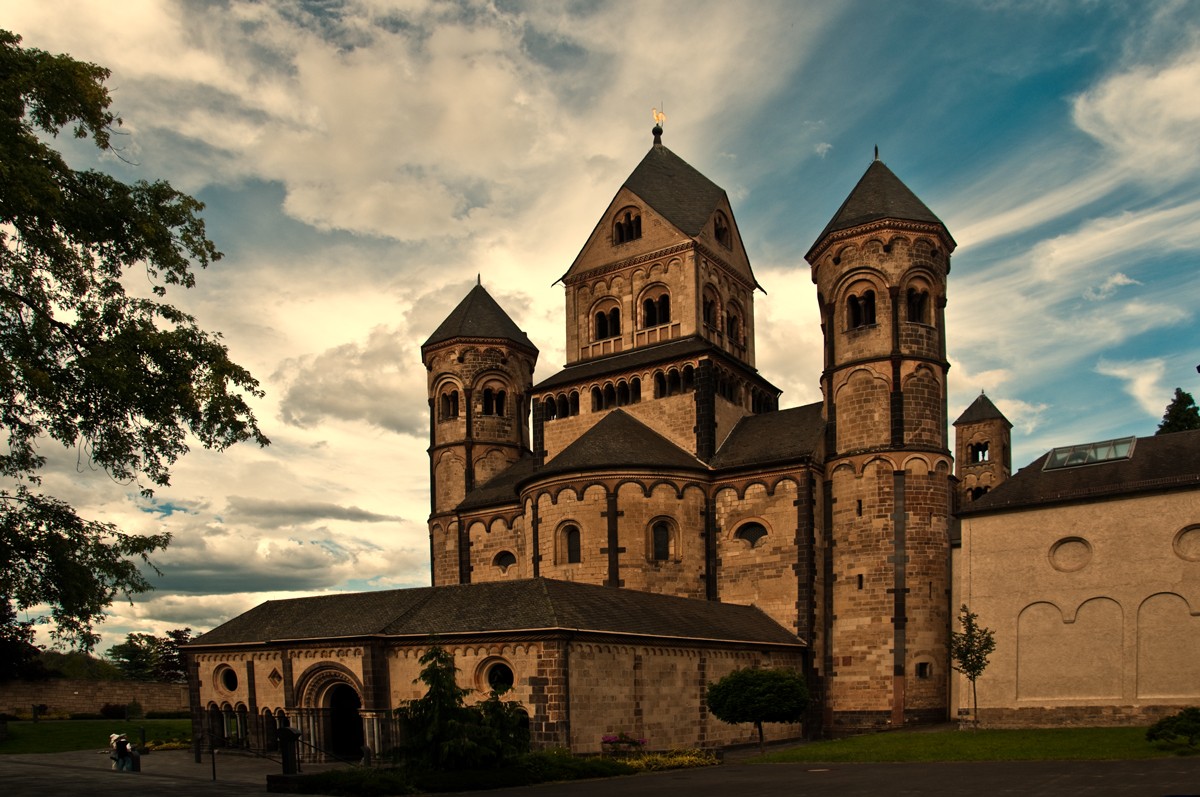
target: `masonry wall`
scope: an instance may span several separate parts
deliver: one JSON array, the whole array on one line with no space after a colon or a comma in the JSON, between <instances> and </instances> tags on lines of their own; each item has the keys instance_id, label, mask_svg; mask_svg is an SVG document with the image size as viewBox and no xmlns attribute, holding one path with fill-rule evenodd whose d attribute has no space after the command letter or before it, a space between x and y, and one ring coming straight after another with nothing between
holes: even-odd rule
<instances>
[{"instance_id":1,"label":"masonry wall","mask_svg":"<svg viewBox=\"0 0 1200 797\"><path fill-rule=\"evenodd\" d=\"M708 684L743 666L789 666L800 670L802 663L799 653L767 653L755 651L580 642L569 646L571 749L577 753L600 753L603 735L623 733L646 740L646 750L698 747L709 748L757 742L757 734L752 724L728 725L709 715L702 696ZM799 724L765 724L764 729L767 740L798 738L802 734Z\"/></svg>"},{"instance_id":2,"label":"masonry wall","mask_svg":"<svg viewBox=\"0 0 1200 797\"><path fill-rule=\"evenodd\" d=\"M63 717L77 713L98 713L105 704L126 705L135 701L147 712L179 712L188 710L187 684L168 684L125 681L101 681L66 679L50 679L42 681L12 681L0 683L0 712L17 716L31 716L33 704L46 705L48 714L53 717Z\"/></svg>"},{"instance_id":3,"label":"masonry wall","mask_svg":"<svg viewBox=\"0 0 1200 797\"><path fill-rule=\"evenodd\" d=\"M995 631L996 649L977 683L981 722L988 725L1147 724L1166 713L1200 702L1200 490L1193 489L961 518L962 546L955 560L955 604L966 603L979 617L979 623ZM957 712L970 712L970 685L959 683Z\"/></svg>"}]
</instances>

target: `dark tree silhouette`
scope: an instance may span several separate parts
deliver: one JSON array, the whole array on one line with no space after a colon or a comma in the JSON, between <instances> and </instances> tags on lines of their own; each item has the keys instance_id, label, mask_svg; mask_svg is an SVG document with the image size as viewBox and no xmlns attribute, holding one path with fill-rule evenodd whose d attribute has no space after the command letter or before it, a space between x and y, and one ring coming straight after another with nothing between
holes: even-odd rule
<instances>
[{"instance_id":1,"label":"dark tree silhouette","mask_svg":"<svg viewBox=\"0 0 1200 797\"><path fill-rule=\"evenodd\" d=\"M809 698L806 683L802 675L793 670L779 668L774 669L743 668L735 670L709 686L706 695L707 708L721 721L732 724L748 722L754 723L759 738L760 752L765 748L763 722L797 722L801 720Z\"/></svg>"},{"instance_id":2,"label":"dark tree silhouette","mask_svg":"<svg viewBox=\"0 0 1200 797\"><path fill-rule=\"evenodd\" d=\"M1158 435L1182 431L1187 431L1200 429L1200 408L1198 408L1192 395L1177 387L1173 398L1166 408L1163 418L1155 434Z\"/></svg>"}]
</instances>

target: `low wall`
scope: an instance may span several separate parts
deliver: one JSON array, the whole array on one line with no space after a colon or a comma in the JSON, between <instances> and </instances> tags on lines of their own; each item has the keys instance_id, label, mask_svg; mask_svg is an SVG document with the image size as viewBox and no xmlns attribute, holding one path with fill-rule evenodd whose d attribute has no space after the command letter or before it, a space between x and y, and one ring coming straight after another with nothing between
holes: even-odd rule
<instances>
[{"instance_id":1,"label":"low wall","mask_svg":"<svg viewBox=\"0 0 1200 797\"><path fill-rule=\"evenodd\" d=\"M63 717L77 713L98 713L104 704L126 704L137 701L145 712L187 712L189 708L186 684L170 684L129 681L98 681L63 679L50 679L42 681L13 681L0 683L0 712L24 717L30 715L32 704L45 705L49 716Z\"/></svg>"},{"instance_id":2,"label":"low wall","mask_svg":"<svg viewBox=\"0 0 1200 797\"><path fill-rule=\"evenodd\" d=\"M1025 728L1149 726L1162 718L1173 714L1182 709L1183 705L1159 706L1064 706L1008 708L979 708L980 728ZM969 720L969 713L965 716L959 716L959 720Z\"/></svg>"}]
</instances>

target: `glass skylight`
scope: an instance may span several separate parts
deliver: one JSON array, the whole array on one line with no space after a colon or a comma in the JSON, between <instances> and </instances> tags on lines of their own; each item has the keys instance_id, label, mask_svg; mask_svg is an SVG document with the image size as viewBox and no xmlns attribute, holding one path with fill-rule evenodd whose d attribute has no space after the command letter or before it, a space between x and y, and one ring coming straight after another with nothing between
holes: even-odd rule
<instances>
[{"instance_id":1,"label":"glass skylight","mask_svg":"<svg viewBox=\"0 0 1200 797\"><path fill-rule=\"evenodd\" d=\"M1131 458L1136 438L1128 437L1099 442L1054 448L1051 452L1044 466L1044 470L1067 468L1101 463Z\"/></svg>"}]
</instances>

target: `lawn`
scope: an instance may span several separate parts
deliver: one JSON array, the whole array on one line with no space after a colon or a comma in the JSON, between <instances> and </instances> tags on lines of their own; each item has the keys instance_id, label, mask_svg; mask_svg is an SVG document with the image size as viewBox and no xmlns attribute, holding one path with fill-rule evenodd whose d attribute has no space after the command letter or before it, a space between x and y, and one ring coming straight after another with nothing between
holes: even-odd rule
<instances>
[{"instance_id":1,"label":"lawn","mask_svg":"<svg viewBox=\"0 0 1200 797\"><path fill-rule=\"evenodd\" d=\"M187 719L157 720L132 721L116 720L44 720L39 722L25 721L8 721L8 738L0 743L0 754L45 753L85 750L100 750L108 747L110 733L125 733L135 744L141 741L140 729L145 728L145 741L178 739L189 740L191 733L191 721Z\"/></svg>"},{"instance_id":2,"label":"lawn","mask_svg":"<svg viewBox=\"0 0 1200 797\"><path fill-rule=\"evenodd\" d=\"M985 730L955 730L920 732L891 732L804 744L791 749L755 758L754 762L779 763L814 762L918 762L1052 760L1124 760L1169 757L1180 753L1176 747L1146 742L1146 728L1074 728L1070 729Z\"/></svg>"}]
</instances>

